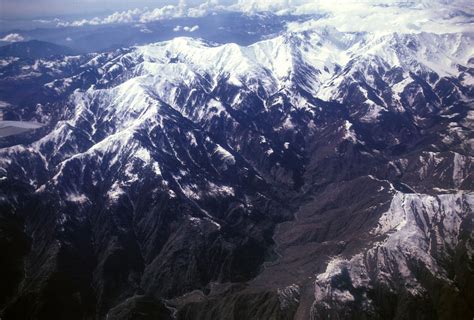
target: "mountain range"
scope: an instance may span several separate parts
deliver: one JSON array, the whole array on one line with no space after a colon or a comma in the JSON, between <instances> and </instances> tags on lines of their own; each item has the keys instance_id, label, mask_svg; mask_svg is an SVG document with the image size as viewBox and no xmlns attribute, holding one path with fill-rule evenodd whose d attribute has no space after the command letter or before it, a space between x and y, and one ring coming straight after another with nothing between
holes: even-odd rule
<instances>
[{"instance_id":1,"label":"mountain range","mask_svg":"<svg viewBox=\"0 0 474 320\"><path fill-rule=\"evenodd\" d=\"M336 27L300 22L290 25L286 32L245 45L184 37L149 44L80 55L31 56L19 55L0 58L0 95L4 120L38 121L44 126L26 133L0 138L0 247L2 283L0 301L1 319L472 319L474 315L474 61L473 32L385 32L341 31Z\"/></svg>"}]
</instances>

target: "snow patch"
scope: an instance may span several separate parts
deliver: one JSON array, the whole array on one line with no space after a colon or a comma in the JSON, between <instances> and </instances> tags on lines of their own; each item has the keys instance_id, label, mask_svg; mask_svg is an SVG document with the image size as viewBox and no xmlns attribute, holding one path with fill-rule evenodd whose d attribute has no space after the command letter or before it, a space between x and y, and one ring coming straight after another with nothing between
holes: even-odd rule
<instances>
[{"instance_id":1,"label":"snow patch","mask_svg":"<svg viewBox=\"0 0 474 320\"><path fill-rule=\"evenodd\" d=\"M378 224L370 233L375 236L384 238L381 241L374 243L373 247L349 258L345 258L340 256L330 259L324 273L318 275L315 284L315 303L327 306L335 300L341 303L353 301L353 296L350 290L343 290L333 286L337 276L347 276L355 289L367 290L371 288L374 283L384 282L389 287L393 286L394 281L402 281L407 291L414 295L419 295L425 290L418 281L413 265L414 260L423 266L435 277L447 280L448 272L439 261L452 254L459 241L460 227L463 220L474 218L474 193L467 193L445 194L434 196L419 194L405 194L398 192L394 196L389 210L380 217ZM371 301L367 298L366 304L370 305Z\"/></svg>"}]
</instances>

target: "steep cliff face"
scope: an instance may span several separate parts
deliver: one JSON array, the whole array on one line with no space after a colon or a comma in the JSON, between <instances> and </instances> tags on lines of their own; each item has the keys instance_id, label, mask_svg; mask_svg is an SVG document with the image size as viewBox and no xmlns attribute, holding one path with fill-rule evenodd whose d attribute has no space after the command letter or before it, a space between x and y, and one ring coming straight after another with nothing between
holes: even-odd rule
<instances>
[{"instance_id":1,"label":"steep cliff face","mask_svg":"<svg viewBox=\"0 0 474 320\"><path fill-rule=\"evenodd\" d=\"M4 59L1 64L2 82L29 88L23 94L1 93L10 104L4 108L4 117L41 121L47 125L26 135L0 139L0 233L3 279L7 282L0 295L2 314L5 319L228 319L241 319L374 318L448 318L471 319L473 315L473 120L474 110L472 33L439 34L429 33L405 34L343 33L329 27L290 33L244 47L233 44L217 45L186 38L99 54L46 59Z\"/></svg>"}]
</instances>

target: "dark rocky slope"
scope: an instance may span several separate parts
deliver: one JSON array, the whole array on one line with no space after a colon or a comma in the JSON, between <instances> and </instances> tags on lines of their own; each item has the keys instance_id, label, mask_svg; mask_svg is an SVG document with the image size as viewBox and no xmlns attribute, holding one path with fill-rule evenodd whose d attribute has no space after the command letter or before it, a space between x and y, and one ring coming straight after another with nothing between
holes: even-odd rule
<instances>
[{"instance_id":1,"label":"dark rocky slope","mask_svg":"<svg viewBox=\"0 0 474 320\"><path fill-rule=\"evenodd\" d=\"M40 100L27 102L22 93L3 92L1 98L11 103L4 112L7 117L48 122L47 126L26 137L5 138L0 154L0 243L2 262L1 315L6 319L317 319L329 316L342 319L447 319L453 315L460 319L473 318L473 195L472 144L473 90L465 79L472 76L472 61L454 67L456 74L442 74L413 59L427 48L442 56L444 48L429 46L435 42L471 41L469 35L429 35L374 38L370 35L329 34L325 32L293 34L244 48L233 45L215 47L189 39L95 55L38 62L26 59L11 61L1 71L18 82L20 76L31 83L29 94ZM332 60L323 67L308 58L335 39L343 53L356 43L383 43L379 56L365 55L364 47L343 66ZM277 48L283 59L262 54L268 47ZM390 51L411 64L394 65ZM288 60L288 73L281 74L276 65ZM460 50L455 59L465 58Z\"/></svg>"}]
</instances>

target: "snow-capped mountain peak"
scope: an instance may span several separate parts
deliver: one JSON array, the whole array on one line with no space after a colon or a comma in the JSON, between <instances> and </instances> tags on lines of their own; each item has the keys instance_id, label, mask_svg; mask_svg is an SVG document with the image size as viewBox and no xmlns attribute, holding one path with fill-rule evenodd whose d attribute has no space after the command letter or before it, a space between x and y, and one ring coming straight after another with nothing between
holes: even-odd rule
<instances>
[{"instance_id":1,"label":"snow-capped mountain peak","mask_svg":"<svg viewBox=\"0 0 474 320\"><path fill-rule=\"evenodd\" d=\"M327 15L293 18L284 31L248 45L221 43L186 37L98 53L53 58L7 58L0 60L2 116L35 122L35 130L0 138L0 222L0 244L10 258L12 268L1 269L12 278L5 290L11 298L0 300L1 318L29 317L123 319L145 314L162 319L252 318L285 319L350 318L356 315L367 318L433 318L439 315L471 319L473 244L472 217L474 113L473 33L464 30L466 16L459 12L443 20L460 22L450 33L431 27L433 11L424 5L391 3L385 6L369 6L366 24L355 28L350 20L341 20L336 10L364 14L359 3L344 9L338 2ZM274 5L291 4L295 11L314 8L312 1L285 1ZM374 22L404 12L381 31ZM247 10L257 12L267 4L260 1ZM406 13L422 16L410 26ZM60 315L51 311L58 305L66 306ZM0 126L0 133L18 130ZM328 2L317 2L319 7L330 7Z\"/></svg>"}]
</instances>

